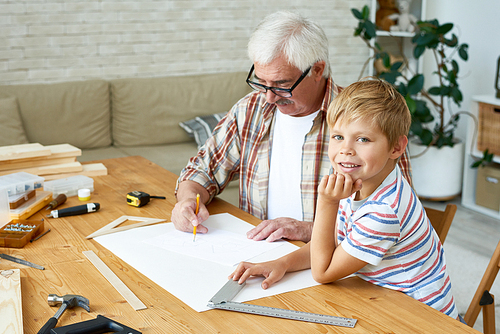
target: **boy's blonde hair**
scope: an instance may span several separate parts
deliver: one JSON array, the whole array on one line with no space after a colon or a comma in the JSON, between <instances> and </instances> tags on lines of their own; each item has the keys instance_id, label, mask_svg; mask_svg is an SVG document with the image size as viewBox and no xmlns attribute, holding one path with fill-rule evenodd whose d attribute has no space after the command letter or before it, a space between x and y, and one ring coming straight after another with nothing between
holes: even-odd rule
<instances>
[{"instance_id":1,"label":"boy's blonde hair","mask_svg":"<svg viewBox=\"0 0 500 334\"><path fill-rule=\"evenodd\" d=\"M401 136L407 136L411 125L411 115L404 98L392 85L377 78L372 78L368 80L365 79L354 83L343 89L341 93L333 100L328 109L327 116L327 121L330 128L338 121L348 123L356 121L361 119L370 121L374 125L378 126L388 139L390 146L394 147Z\"/></svg>"}]
</instances>

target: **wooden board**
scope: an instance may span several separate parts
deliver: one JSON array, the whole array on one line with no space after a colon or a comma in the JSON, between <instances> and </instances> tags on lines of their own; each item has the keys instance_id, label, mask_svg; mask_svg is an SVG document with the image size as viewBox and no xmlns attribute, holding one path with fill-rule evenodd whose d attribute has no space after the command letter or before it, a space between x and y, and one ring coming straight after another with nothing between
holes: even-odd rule
<instances>
[{"instance_id":1,"label":"wooden board","mask_svg":"<svg viewBox=\"0 0 500 334\"><path fill-rule=\"evenodd\" d=\"M136 311L147 308L137 297L109 268L94 252L90 250L91 251L83 251L83 253L89 260L99 271L127 301Z\"/></svg>"},{"instance_id":2,"label":"wooden board","mask_svg":"<svg viewBox=\"0 0 500 334\"><path fill-rule=\"evenodd\" d=\"M67 173L63 173L50 175L43 175L45 181L48 181L57 179L66 178L78 175L82 175L90 177L100 176L107 175L107 168L101 163L95 163L91 164L82 164L82 172Z\"/></svg>"},{"instance_id":3,"label":"wooden board","mask_svg":"<svg viewBox=\"0 0 500 334\"><path fill-rule=\"evenodd\" d=\"M6 146L0 147L0 161L11 160L15 159L28 158L38 157L43 156L47 156L51 155L51 150L38 143L33 143L29 144L25 144Z\"/></svg>"},{"instance_id":4,"label":"wooden board","mask_svg":"<svg viewBox=\"0 0 500 334\"><path fill-rule=\"evenodd\" d=\"M75 161L70 163L50 165L46 166L34 166L27 168L23 168L15 170L0 171L0 176L18 172L26 172L31 174L40 176L56 174L67 173L75 173L83 171L83 168L80 162Z\"/></svg>"},{"instance_id":5,"label":"wooden board","mask_svg":"<svg viewBox=\"0 0 500 334\"><path fill-rule=\"evenodd\" d=\"M23 333L22 301L21 294L21 290L20 269L1 270L0 273L0 333L9 334Z\"/></svg>"}]
</instances>

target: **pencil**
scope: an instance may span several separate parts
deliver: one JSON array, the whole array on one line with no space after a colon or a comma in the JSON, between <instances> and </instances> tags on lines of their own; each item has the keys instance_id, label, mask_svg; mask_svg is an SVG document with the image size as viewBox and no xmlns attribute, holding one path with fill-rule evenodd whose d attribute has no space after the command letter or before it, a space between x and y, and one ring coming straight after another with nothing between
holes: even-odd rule
<instances>
[{"instance_id":1,"label":"pencil","mask_svg":"<svg viewBox=\"0 0 500 334\"><path fill-rule=\"evenodd\" d=\"M199 209L199 204L200 196L201 195L197 194L196 201L196 208L195 213L197 216ZM196 235L197 226L194 226L193 233L193 242L195 241Z\"/></svg>"}]
</instances>

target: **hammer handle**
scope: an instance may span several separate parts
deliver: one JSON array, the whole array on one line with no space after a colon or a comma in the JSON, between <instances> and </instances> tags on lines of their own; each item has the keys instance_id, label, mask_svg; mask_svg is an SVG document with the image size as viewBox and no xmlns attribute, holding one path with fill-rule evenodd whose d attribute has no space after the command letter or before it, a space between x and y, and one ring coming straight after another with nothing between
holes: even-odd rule
<instances>
[{"instance_id":1,"label":"hammer handle","mask_svg":"<svg viewBox=\"0 0 500 334\"><path fill-rule=\"evenodd\" d=\"M53 317L49 319L45 324L38 332L38 334L50 334L51 330L51 329L55 327L58 321L58 319L54 317Z\"/></svg>"}]
</instances>

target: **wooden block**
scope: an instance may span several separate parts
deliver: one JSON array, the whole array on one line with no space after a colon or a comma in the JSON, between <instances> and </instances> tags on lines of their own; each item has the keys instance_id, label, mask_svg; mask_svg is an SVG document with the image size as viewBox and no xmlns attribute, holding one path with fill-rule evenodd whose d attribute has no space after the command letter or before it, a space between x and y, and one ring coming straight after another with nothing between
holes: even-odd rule
<instances>
[{"instance_id":1,"label":"wooden block","mask_svg":"<svg viewBox=\"0 0 500 334\"><path fill-rule=\"evenodd\" d=\"M111 270L94 252L90 250L91 251L83 251L83 253L89 260L99 271L127 301L136 311L148 308L140 300Z\"/></svg>"},{"instance_id":2,"label":"wooden block","mask_svg":"<svg viewBox=\"0 0 500 334\"><path fill-rule=\"evenodd\" d=\"M17 172L26 172L31 174L40 176L56 174L73 172L74 173L84 171L80 162L72 162L70 163L53 165L43 166L33 166L29 168L24 168L16 170L0 171L0 176L9 174Z\"/></svg>"},{"instance_id":3,"label":"wooden block","mask_svg":"<svg viewBox=\"0 0 500 334\"><path fill-rule=\"evenodd\" d=\"M11 171L8 173L12 173L16 170L21 170L25 168L30 168L34 166L44 166L62 164L70 163L76 161L76 157L71 157L51 158L49 156L45 157L29 159L21 159L5 161L0 161L0 171Z\"/></svg>"},{"instance_id":4,"label":"wooden block","mask_svg":"<svg viewBox=\"0 0 500 334\"><path fill-rule=\"evenodd\" d=\"M11 269L9 270L4 270L0 271L0 296L3 296L0 299L0 333L23 333L22 301L21 288L20 269Z\"/></svg>"},{"instance_id":5,"label":"wooden block","mask_svg":"<svg viewBox=\"0 0 500 334\"><path fill-rule=\"evenodd\" d=\"M43 176L46 182L47 181L70 177L78 175L82 175L90 177L107 175L107 168L101 163L96 163L94 164L82 164L82 169L84 169L80 172L72 173L65 173L49 175L45 175Z\"/></svg>"},{"instance_id":6,"label":"wooden block","mask_svg":"<svg viewBox=\"0 0 500 334\"><path fill-rule=\"evenodd\" d=\"M10 160L17 159L38 157L43 156L48 156L51 154L51 150L38 143L32 143L30 144L26 144L6 146L0 147L0 161Z\"/></svg>"},{"instance_id":7,"label":"wooden block","mask_svg":"<svg viewBox=\"0 0 500 334\"><path fill-rule=\"evenodd\" d=\"M81 149L69 144L59 144L55 145L48 145L44 147L51 149L51 153L50 157L52 158L73 157L81 156Z\"/></svg>"}]
</instances>

